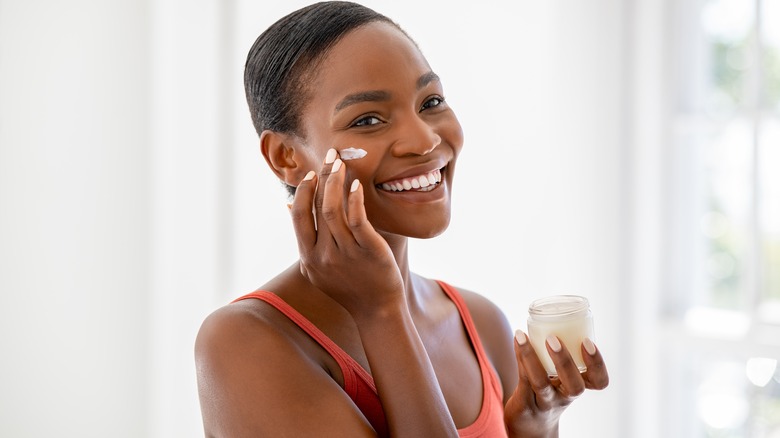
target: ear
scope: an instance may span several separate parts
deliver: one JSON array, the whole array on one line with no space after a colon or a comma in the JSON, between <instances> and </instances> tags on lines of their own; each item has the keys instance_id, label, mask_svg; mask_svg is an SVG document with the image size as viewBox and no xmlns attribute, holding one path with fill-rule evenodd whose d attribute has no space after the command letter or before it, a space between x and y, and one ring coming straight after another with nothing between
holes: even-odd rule
<instances>
[{"instance_id":1,"label":"ear","mask_svg":"<svg viewBox=\"0 0 780 438\"><path fill-rule=\"evenodd\" d=\"M293 135L266 130L260 134L260 144L261 152L267 163L276 176L283 182L291 186L297 186L304 176L310 170L305 161L306 157L302 150L303 144L300 138Z\"/></svg>"}]
</instances>

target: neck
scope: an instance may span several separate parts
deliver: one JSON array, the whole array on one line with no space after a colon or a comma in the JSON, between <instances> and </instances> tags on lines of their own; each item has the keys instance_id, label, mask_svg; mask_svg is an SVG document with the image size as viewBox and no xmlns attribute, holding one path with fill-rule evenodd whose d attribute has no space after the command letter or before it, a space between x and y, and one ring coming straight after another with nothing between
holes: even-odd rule
<instances>
[{"instance_id":1,"label":"neck","mask_svg":"<svg viewBox=\"0 0 780 438\"><path fill-rule=\"evenodd\" d=\"M418 305L417 285L409 267L408 250L408 238L404 236L382 234L383 238L387 241L394 255L398 267L402 276L406 293L408 305L412 308Z\"/></svg>"}]
</instances>

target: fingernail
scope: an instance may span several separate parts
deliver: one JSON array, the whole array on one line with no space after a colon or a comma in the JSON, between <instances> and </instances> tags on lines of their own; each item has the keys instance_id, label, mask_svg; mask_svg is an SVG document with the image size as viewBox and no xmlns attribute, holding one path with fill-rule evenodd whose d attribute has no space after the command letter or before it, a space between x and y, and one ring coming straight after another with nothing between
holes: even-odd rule
<instances>
[{"instance_id":1,"label":"fingernail","mask_svg":"<svg viewBox=\"0 0 780 438\"><path fill-rule=\"evenodd\" d=\"M360 184L359 180L357 179L355 179L352 183L350 190L350 192L355 192L358 188Z\"/></svg>"},{"instance_id":2,"label":"fingernail","mask_svg":"<svg viewBox=\"0 0 780 438\"><path fill-rule=\"evenodd\" d=\"M292 204L288 203L287 205L286 203L288 210L291 210L292 206Z\"/></svg>"},{"instance_id":3,"label":"fingernail","mask_svg":"<svg viewBox=\"0 0 780 438\"><path fill-rule=\"evenodd\" d=\"M527 337L524 332L520 330L516 330L515 334L515 338L518 344L522 346L523 345L527 342Z\"/></svg>"},{"instance_id":4,"label":"fingernail","mask_svg":"<svg viewBox=\"0 0 780 438\"><path fill-rule=\"evenodd\" d=\"M304 181L308 181L313 179L316 173L313 171L309 171L305 176L303 180Z\"/></svg>"},{"instance_id":5,"label":"fingernail","mask_svg":"<svg viewBox=\"0 0 780 438\"><path fill-rule=\"evenodd\" d=\"M588 338L586 337L583 341L583 345L587 353L592 356L595 355L596 351L596 347L594 343Z\"/></svg>"},{"instance_id":6,"label":"fingernail","mask_svg":"<svg viewBox=\"0 0 780 438\"><path fill-rule=\"evenodd\" d=\"M560 352L562 347L561 346L560 342L556 336L552 335L545 339L547 343L554 352Z\"/></svg>"},{"instance_id":7,"label":"fingernail","mask_svg":"<svg viewBox=\"0 0 780 438\"><path fill-rule=\"evenodd\" d=\"M327 153L325 159L325 164L329 164L333 163L337 156L337 151L332 148L327 151Z\"/></svg>"},{"instance_id":8,"label":"fingernail","mask_svg":"<svg viewBox=\"0 0 780 438\"><path fill-rule=\"evenodd\" d=\"M331 171L331 173L335 173L340 169L342 162L342 160L338 159L336 159L336 160L333 164Z\"/></svg>"}]
</instances>

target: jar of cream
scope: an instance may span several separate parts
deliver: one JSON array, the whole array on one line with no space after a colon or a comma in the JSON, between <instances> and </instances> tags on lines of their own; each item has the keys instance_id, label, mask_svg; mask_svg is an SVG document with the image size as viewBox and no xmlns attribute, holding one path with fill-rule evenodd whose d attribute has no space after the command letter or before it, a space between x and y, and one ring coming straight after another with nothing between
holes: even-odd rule
<instances>
[{"instance_id":1,"label":"jar of cream","mask_svg":"<svg viewBox=\"0 0 780 438\"><path fill-rule=\"evenodd\" d=\"M567 349L581 372L586 370L581 351L581 345L585 338L594 339L594 328L592 315L587 298L574 295L559 295L539 299L532 302L529 308L529 315L527 323L529 340L549 376L556 376L557 372L545 344L547 338L552 335L556 336Z\"/></svg>"}]
</instances>

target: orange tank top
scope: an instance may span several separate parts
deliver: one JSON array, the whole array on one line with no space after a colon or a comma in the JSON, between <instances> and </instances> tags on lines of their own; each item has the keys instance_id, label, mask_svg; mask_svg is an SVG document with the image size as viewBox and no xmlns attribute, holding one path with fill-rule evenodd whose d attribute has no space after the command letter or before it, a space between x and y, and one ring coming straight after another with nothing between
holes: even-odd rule
<instances>
[{"instance_id":1,"label":"orange tank top","mask_svg":"<svg viewBox=\"0 0 780 438\"><path fill-rule=\"evenodd\" d=\"M277 309L295 323L326 350L338 363L344 378L344 390L349 396L374 428L380 438L389 436L386 420L373 378L357 362L307 319L275 294L267 291L255 291L233 301L238 301L251 298L262 300ZM483 392L482 407L477 419L471 425L458 430L460 438L484 438L507 437L503 416L503 396L501 386L485 353L467 306L455 288L441 281L437 281L441 288L457 307L477 358L481 372Z\"/></svg>"}]
</instances>

